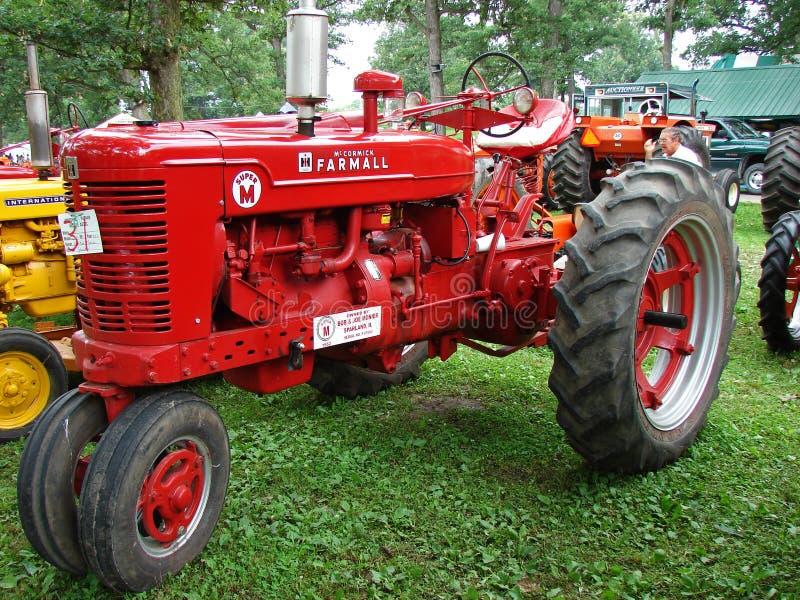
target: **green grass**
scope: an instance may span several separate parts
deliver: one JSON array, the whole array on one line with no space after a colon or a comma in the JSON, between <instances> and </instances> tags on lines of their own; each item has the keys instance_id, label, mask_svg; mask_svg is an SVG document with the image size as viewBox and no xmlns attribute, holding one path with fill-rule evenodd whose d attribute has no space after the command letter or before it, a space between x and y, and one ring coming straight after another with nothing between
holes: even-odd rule
<instances>
[{"instance_id":1,"label":"green grass","mask_svg":"<svg viewBox=\"0 0 800 600\"><path fill-rule=\"evenodd\" d=\"M427 361L420 380L369 399L329 404L307 385L263 398L215 381L196 382L194 389L218 407L230 432L233 461L231 482L223 515L208 546L194 562L142 598L638 598L800 598L800 366L796 358L771 355L759 337L756 285L764 241L757 204L738 208L736 236L740 245L743 283L729 363L706 428L684 458L661 471L643 476L608 475L593 471L571 450L555 420L555 400L546 385L552 358L548 349L526 350L504 359L491 359L463 349L448 361ZM35 554L21 531L17 515L15 481L22 442L0 445L0 593L9 598L111 598L94 577L74 578L51 567Z\"/></svg>"}]
</instances>

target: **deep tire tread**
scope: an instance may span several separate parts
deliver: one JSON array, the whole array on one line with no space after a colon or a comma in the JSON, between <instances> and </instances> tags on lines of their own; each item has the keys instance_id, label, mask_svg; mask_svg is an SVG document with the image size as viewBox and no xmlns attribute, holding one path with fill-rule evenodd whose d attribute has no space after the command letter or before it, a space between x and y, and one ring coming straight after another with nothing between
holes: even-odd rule
<instances>
[{"instance_id":1,"label":"deep tire tread","mask_svg":"<svg viewBox=\"0 0 800 600\"><path fill-rule=\"evenodd\" d=\"M575 130L566 140L559 145L554 155L552 166L554 182L554 193L559 203L568 211L574 210L576 204L591 202L595 195L591 186L590 173L593 160L591 149L585 148L581 145L582 130Z\"/></svg>"},{"instance_id":2,"label":"deep tire tread","mask_svg":"<svg viewBox=\"0 0 800 600\"><path fill-rule=\"evenodd\" d=\"M586 219L576 236L565 246L569 259L566 271L553 291L558 304L556 321L549 334L549 344L555 356L549 385L558 399L557 418L573 448L598 468L614 471L635 472L654 470L682 455L704 424L708 407L718 393L717 380L727 359L727 349L733 324L736 249L732 237L732 214L723 208L721 189L713 183L710 173L682 161L659 159L634 164L614 180L605 180L600 197L584 208ZM706 385L695 409L679 429L662 437L652 434L638 413L640 409L633 350L641 284L668 219L677 219L690 210L700 210L713 228L724 262L725 306L719 351L713 362L714 374Z\"/></svg>"},{"instance_id":3,"label":"deep tire tread","mask_svg":"<svg viewBox=\"0 0 800 600\"><path fill-rule=\"evenodd\" d=\"M762 221L766 231L771 232L772 228L782 214L800 209L800 126L796 126L779 130L772 137L766 154L765 161L763 185L761 191L761 201Z\"/></svg>"},{"instance_id":4,"label":"deep tire tread","mask_svg":"<svg viewBox=\"0 0 800 600\"><path fill-rule=\"evenodd\" d=\"M779 353L789 353L800 349L800 340L790 331L786 317L786 282L793 251L800 238L800 210L782 214L773 227L771 237L767 240L764 258L761 263L761 276L758 283L760 294L758 304L761 316L759 323L762 329L762 337L771 351Z\"/></svg>"},{"instance_id":5,"label":"deep tire tread","mask_svg":"<svg viewBox=\"0 0 800 600\"><path fill-rule=\"evenodd\" d=\"M30 543L45 560L57 567L72 574L81 575L86 572L86 564L78 542L77 525L77 508L73 495L73 472L81 449L105 427L105 406L100 398L72 390L57 399L41 413L36 425L27 440L21 457L17 483L18 506L22 528Z\"/></svg>"}]
</instances>

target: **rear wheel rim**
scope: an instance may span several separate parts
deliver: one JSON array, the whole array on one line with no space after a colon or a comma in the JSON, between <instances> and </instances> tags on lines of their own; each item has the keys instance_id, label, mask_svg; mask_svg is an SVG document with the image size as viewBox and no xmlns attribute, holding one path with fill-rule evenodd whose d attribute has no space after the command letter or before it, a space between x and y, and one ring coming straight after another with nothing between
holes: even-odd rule
<instances>
[{"instance_id":1,"label":"rear wheel rim","mask_svg":"<svg viewBox=\"0 0 800 600\"><path fill-rule=\"evenodd\" d=\"M800 309L798 306L798 297L800 293L800 255L796 246L793 246L789 266L787 270L787 274L785 292L786 313L787 326L792 336L797 339L800 330Z\"/></svg>"},{"instance_id":2,"label":"rear wheel rim","mask_svg":"<svg viewBox=\"0 0 800 600\"><path fill-rule=\"evenodd\" d=\"M727 200L727 204L728 208L732 208L736 206L739 196L739 186L737 183L733 183L728 189Z\"/></svg>"},{"instance_id":3,"label":"rear wheel rim","mask_svg":"<svg viewBox=\"0 0 800 600\"><path fill-rule=\"evenodd\" d=\"M723 262L708 224L698 217L689 215L674 225L661 242L659 250L664 255L648 271L641 293L636 335L635 366L639 395L646 419L657 430L672 431L689 418L700 400L693 390L705 389L705 381L711 374L716 354L716 348L722 329L722 319L725 294ZM645 311L677 313L687 317L686 327L682 329L646 324L644 320Z\"/></svg>"},{"instance_id":4,"label":"rear wheel rim","mask_svg":"<svg viewBox=\"0 0 800 600\"><path fill-rule=\"evenodd\" d=\"M748 176L747 184L749 189L757 192L760 191L763 184L763 171L758 170L753 172Z\"/></svg>"}]
</instances>

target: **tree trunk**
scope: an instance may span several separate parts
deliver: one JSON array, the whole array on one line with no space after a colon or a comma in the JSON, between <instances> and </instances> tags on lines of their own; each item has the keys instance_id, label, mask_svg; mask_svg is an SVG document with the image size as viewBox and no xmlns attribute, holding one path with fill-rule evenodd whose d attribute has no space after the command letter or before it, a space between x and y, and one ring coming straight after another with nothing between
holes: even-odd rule
<instances>
[{"instance_id":1,"label":"tree trunk","mask_svg":"<svg viewBox=\"0 0 800 600\"><path fill-rule=\"evenodd\" d=\"M162 43L146 52L145 57L150 78L150 83L153 96L152 117L158 121L170 121L182 119L182 97L180 63L180 52L178 44L178 38L180 26L180 13L179 0L151 0L150 10L154 26L162 35Z\"/></svg>"},{"instance_id":2,"label":"tree trunk","mask_svg":"<svg viewBox=\"0 0 800 600\"><path fill-rule=\"evenodd\" d=\"M433 102L439 101L444 95L443 88L443 81L441 49L440 10L439 12L438 0L425 0L426 34L429 53L430 73L429 78L431 98L429 99Z\"/></svg>"},{"instance_id":3,"label":"tree trunk","mask_svg":"<svg viewBox=\"0 0 800 600\"><path fill-rule=\"evenodd\" d=\"M272 38L271 43L275 59L275 71L277 79L279 80L285 89L286 80L285 61L282 52L282 39L278 38Z\"/></svg>"},{"instance_id":4,"label":"tree trunk","mask_svg":"<svg viewBox=\"0 0 800 600\"><path fill-rule=\"evenodd\" d=\"M672 66L671 58L672 52L672 45L674 34L674 20L675 0L666 0L664 11L664 30L662 52L662 66L663 70L671 70Z\"/></svg>"},{"instance_id":5,"label":"tree trunk","mask_svg":"<svg viewBox=\"0 0 800 600\"><path fill-rule=\"evenodd\" d=\"M560 19L563 13L562 0L548 0L548 9L549 23L552 28L552 32L546 48L551 51L549 55L554 56L559 52L560 40L559 25ZM546 98L555 98L555 80L551 77L542 77L541 97Z\"/></svg>"},{"instance_id":6,"label":"tree trunk","mask_svg":"<svg viewBox=\"0 0 800 600\"><path fill-rule=\"evenodd\" d=\"M430 102L437 102L444 96L443 83L443 67L441 55L441 43L440 14L438 0L425 0L425 32L427 40L429 57L429 70ZM435 133L444 134L444 126L436 124L434 128Z\"/></svg>"},{"instance_id":7,"label":"tree trunk","mask_svg":"<svg viewBox=\"0 0 800 600\"><path fill-rule=\"evenodd\" d=\"M124 99L131 111L133 117L138 120L148 120L151 118L145 100L140 93ZM141 88L142 80L139 72L124 68L121 72L121 78L126 84L132 88Z\"/></svg>"}]
</instances>

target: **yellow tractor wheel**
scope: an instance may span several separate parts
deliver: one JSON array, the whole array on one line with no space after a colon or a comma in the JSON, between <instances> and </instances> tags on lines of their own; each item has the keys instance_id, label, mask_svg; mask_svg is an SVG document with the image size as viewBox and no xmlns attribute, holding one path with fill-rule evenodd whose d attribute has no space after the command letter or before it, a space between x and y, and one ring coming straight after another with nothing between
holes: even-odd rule
<instances>
[{"instance_id":1,"label":"yellow tractor wheel","mask_svg":"<svg viewBox=\"0 0 800 600\"><path fill-rule=\"evenodd\" d=\"M53 344L43 337L29 330L13 327L0 330L0 440L17 439L30 431L40 413L56 398L67 391L67 372L60 355Z\"/></svg>"}]
</instances>

